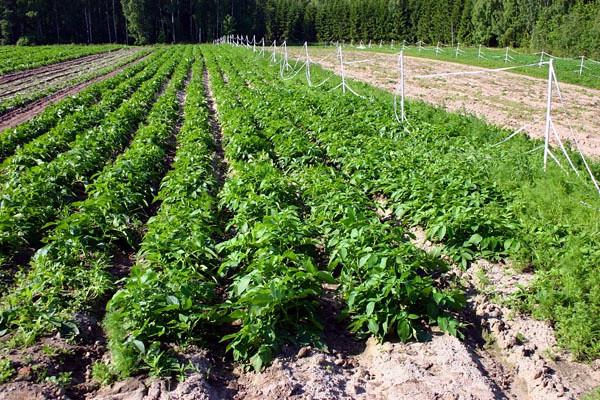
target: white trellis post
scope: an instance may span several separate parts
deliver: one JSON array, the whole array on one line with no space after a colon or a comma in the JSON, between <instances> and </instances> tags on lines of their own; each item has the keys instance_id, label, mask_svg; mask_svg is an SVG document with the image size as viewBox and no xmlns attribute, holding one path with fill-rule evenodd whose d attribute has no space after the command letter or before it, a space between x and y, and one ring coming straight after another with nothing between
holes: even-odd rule
<instances>
[{"instance_id":1,"label":"white trellis post","mask_svg":"<svg viewBox=\"0 0 600 400\"><path fill-rule=\"evenodd\" d=\"M391 40L390 48L392 48L393 50L394 46L394 39Z\"/></svg>"},{"instance_id":2,"label":"white trellis post","mask_svg":"<svg viewBox=\"0 0 600 400\"><path fill-rule=\"evenodd\" d=\"M373 41L369 40L368 48L372 48L372 42Z\"/></svg>"},{"instance_id":3,"label":"white trellis post","mask_svg":"<svg viewBox=\"0 0 600 400\"><path fill-rule=\"evenodd\" d=\"M262 44L261 49L261 53L264 58L265 50L265 40L263 36L261 43Z\"/></svg>"},{"instance_id":4,"label":"white trellis post","mask_svg":"<svg viewBox=\"0 0 600 400\"><path fill-rule=\"evenodd\" d=\"M276 63L276 50L277 46L276 41L275 39L272 45L273 49L271 57L271 62Z\"/></svg>"},{"instance_id":5,"label":"white trellis post","mask_svg":"<svg viewBox=\"0 0 600 400\"><path fill-rule=\"evenodd\" d=\"M505 63L509 62L509 48L507 45L505 53L505 60L504 58Z\"/></svg>"},{"instance_id":6,"label":"white trellis post","mask_svg":"<svg viewBox=\"0 0 600 400\"><path fill-rule=\"evenodd\" d=\"M404 110L404 51L400 51L400 53L398 56L398 80L400 92L400 117L398 117L398 91L394 98L394 112L396 116L396 120L400 123L407 122L406 113Z\"/></svg>"},{"instance_id":7,"label":"white trellis post","mask_svg":"<svg viewBox=\"0 0 600 400\"><path fill-rule=\"evenodd\" d=\"M542 65L544 61L544 56L545 52L543 50L540 52L540 56L539 67L541 68Z\"/></svg>"},{"instance_id":8,"label":"white trellis post","mask_svg":"<svg viewBox=\"0 0 600 400\"><path fill-rule=\"evenodd\" d=\"M283 66L285 71L286 71L290 68L288 52L287 45L287 41L285 41L283 42L284 50L284 64Z\"/></svg>"},{"instance_id":9,"label":"white trellis post","mask_svg":"<svg viewBox=\"0 0 600 400\"><path fill-rule=\"evenodd\" d=\"M256 38L254 34L253 36L253 40L252 38L253 46L253 52L256 53Z\"/></svg>"},{"instance_id":10,"label":"white trellis post","mask_svg":"<svg viewBox=\"0 0 600 400\"><path fill-rule=\"evenodd\" d=\"M460 51L460 44L458 41L456 50L455 55L455 56L457 59Z\"/></svg>"},{"instance_id":11,"label":"white trellis post","mask_svg":"<svg viewBox=\"0 0 600 400\"><path fill-rule=\"evenodd\" d=\"M585 56L581 56L581 61L579 71L579 75L581 76L583 72L584 66L584 60Z\"/></svg>"},{"instance_id":12,"label":"white trellis post","mask_svg":"<svg viewBox=\"0 0 600 400\"><path fill-rule=\"evenodd\" d=\"M344 92L345 95L346 91L345 70L344 67L343 55L342 48L338 46L338 53L340 64L340 69L342 80L342 85L341 83L343 94Z\"/></svg>"},{"instance_id":13,"label":"white trellis post","mask_svg":"<svg viewBox=\"0 0 600 400\"><path fill-rule=\"evenodd\" d=\"M484 58L482 57L482 53L481 51L482 45L480 44L478 48L478 58Z\"/></svg>"},{"instance_id":14,"label":"white trellis post","mask_svg":"<svg viewBox=\"0 0 600 400\"><path fill-rule=\"evenodd\" d=\"M546 120L545 133L544 156L544 172L547 168L547 163L549 152L549 147L550 131L552 126L551 115L552 93L553 77L554 73L553 66L553 61L551 58L548 63L549 69L547 89L547 99Z\"/></svg>"},{"instance_id":15,"label":"white trellis post","mask_svg":"<svg viewBox=\"0 0 600 400\"><path fill-rule=\"evenodd\" d=\"M436 55L440 55L439 54L441 51L440 47L440 43L438 40L435 51Z\"/></svg>"},{"instance_id":16,"label":"white trellis post","mask_svg":"<svg viewBox=\"0 0 600 400\"><path fill-rule=\"evenodd\" d=\"M306 77L309 87L312 87L312 83L310 69L310 59L309 55L307 42L305 40L304 45L306 59L305 63L306 69Z\"/></svg>"},{"instance_id":17,"label":"white trellis post","mask_svg":"<svg viewBox=\"0 0 600 400\"><path fill-rule=\"evenodd\" d=\"M422 47L422 41L419 40L417 44L418 44L418 53L421 53Z\"/></svg>"}]
</instances>

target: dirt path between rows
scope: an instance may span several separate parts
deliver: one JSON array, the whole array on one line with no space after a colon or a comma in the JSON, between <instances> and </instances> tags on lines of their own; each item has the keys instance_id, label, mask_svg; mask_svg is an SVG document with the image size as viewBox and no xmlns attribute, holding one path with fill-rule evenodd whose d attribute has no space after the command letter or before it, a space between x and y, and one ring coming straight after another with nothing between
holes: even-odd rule
<instances>
[{"instance_id":1,"label":"dirt path between rows","mask_svg":"<svg viewBox=\"0 0 600 400\"><path fill-rule=\"evenodd\" d=\"M409 99L416 99L445 108L450 111L476 115L493 124L515 130L527 124L534 123L524 130L531 136L539 139L544 136L546 104L547 81L508 72L500 72L487 74L421 79L414 76L452 72L481 70L481 68L422 58L405 57L405 93ZM570 84L560 84L561 93L565 106L561 105L559 97L555 94L553 101L553 121L562 138L577 140L585 154L600 158L600 91ZM395 91L398 80L397 55L347 50L343 54L346 62L371 59L371 62L350 64L345 66L347 76L369 83L389 91ZM311 58L319 62L323 67L339 73L339 65L333 49L310 49ZM304 50L299 48L289 48L290 55L304 57Z\"/></svg>"},{"instance_id":2,"label":"dirt path between rows","mask_svg":"<svg viewBox=\"0 0 600 400\"><path fill-rule=\"evenodd\" d=\"M60 90L48 96L30 103L24 106L12 110L4 114L0 115L0 132L8 128L13 128L20 124L29 120L43 112L48 106L59 101L68 96L75 95L90 85L114 76L122 71L126 68L136 64L147 58L149 54L147 54L106 74Z\"/></svg>"}]
</instances>

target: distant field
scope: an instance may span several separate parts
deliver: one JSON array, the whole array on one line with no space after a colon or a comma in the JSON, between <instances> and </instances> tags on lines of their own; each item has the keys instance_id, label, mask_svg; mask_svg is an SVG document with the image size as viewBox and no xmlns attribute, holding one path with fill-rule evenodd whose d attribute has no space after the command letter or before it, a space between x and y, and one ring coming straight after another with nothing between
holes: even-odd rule
<instances>
[{"instance_id":1,"label":"distant field","mask_svg":"<svg viewBox=\"0 0 600 400\"><path fill-rule=\"evenodd\" d=\"M6 74L11 72L40 67L46 65L94 54L116 50L125 47L122 45L117 45L110 44L106 45L59 45L37 46L0 46L0 75Z\"/></svg>"},{"instance_id":2,"label":"distant field","mask_svg":"<svg viewBox=\"0 0 600 400\"><path fill-rule=\"evenodd\" d=\"M501 68L538 63L542 59L547 62L550 58L547 54L542 58L540 54L530 54L520 50L508 49L508 61L506 61L506 49L484 47L479 52L479 47L460 47L458 55L455 47L440 47L440 52L436 51L436 47L424 46L420 49L416 46L406 46L403 51L407 56L420 57L488 68ZM553 58L557 77L560 82L570 83L600 89L600 61L584 59L584 67L580 75L581 59L565 58ZM358 50L366 52L389 53L400 53L401 46L396 45L392 48L389 44L380 46L378 44L371 47L345 46L348 50ZM510 71L539 78L547 78L547 68L517 68ZM314 46L318 47L328 47L326 46Z\"/></svg>"}]
</instances>

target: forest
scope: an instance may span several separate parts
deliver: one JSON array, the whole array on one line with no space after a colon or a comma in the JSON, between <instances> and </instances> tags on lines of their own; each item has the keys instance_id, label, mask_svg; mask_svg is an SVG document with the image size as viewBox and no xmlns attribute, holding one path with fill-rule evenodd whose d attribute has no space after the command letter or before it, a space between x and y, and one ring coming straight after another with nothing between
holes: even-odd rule
<instances>
[{"instance_id":1,"label":"forest","mask_svg":"<svg viewBox=\"0 0 600 400\"><path fill-rule=\"evenodd\" d=\"M75 0L66 2L58 0L0 0L0 44L107 43L148 44L152 43L209 42L225 34L240 34L280 41L286 39L292 42L358 41L362 40L415 42L481 44L489 46L509 46L550 51L560 55L584 55L591 57L600 57L600 0L95 0Z\"/></svg>"}]
</instances>

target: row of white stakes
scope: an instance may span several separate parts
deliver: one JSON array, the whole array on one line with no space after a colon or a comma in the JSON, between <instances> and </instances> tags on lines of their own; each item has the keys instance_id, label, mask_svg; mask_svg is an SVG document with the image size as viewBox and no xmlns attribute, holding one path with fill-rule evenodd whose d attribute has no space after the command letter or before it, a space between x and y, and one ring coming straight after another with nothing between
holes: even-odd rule
<instances>
[{"instance_id":1,"label":"row of white stakes","mask_svg":"<svg viewBox=\"0 0 600 400\"><path fill-rule=\"evenodd\" d=\"M421 79L465 75L474 75L491 73L535 66L547 65L549 70L547 89L547 100L545 120L543 169L547 170L548 158L552 158L560 168L564 169L558 160L550 150L550 136L553 135L568 163L578 177L579 173L565 148L552 120L552 106L553 90L555 86L560 100L564 105L554 67L554 58L533 64L502 68L424 75L414 76ZM398 56L398 81L397 88L394 93L394 114L397 121L402 124L409 124L405 108L405 81L404 50L401 50ZM341 83L330 90L341 88L344 94L350 92L357 96L362 97L348 85L345 70L345 65L349 64L372 61L366 60L347 62L344 59L342 46L337 46L336 53L339 63ZM305 52L305 61L294 74L294 76L306 67L306 76L309 86L314 87L310 72L310 66L313 62L309 55L307 41L303 45ZM583 161L585 167L598 193L600 194L600 186L587 162L577 141L573 135L572 139ZM291 67L289 63L289 56L286 40L282 44L284 54L280 64L280 75L282 79L286 79L284 75ZM271 63L277 63L277 43L275 40L271 45ZM504 143L524 130L528 124L493 146ZM252 42L230 44L251 46L256 53L256 41L254 37ZM259 53L264 57L265 51L264 37L261 41L261 49ZM400 109L398 115L398 96L400 100ZM219 43L230 43L225 40ZM478 51L481 55L481 46Z\"/></svg>"}]
</instances>

